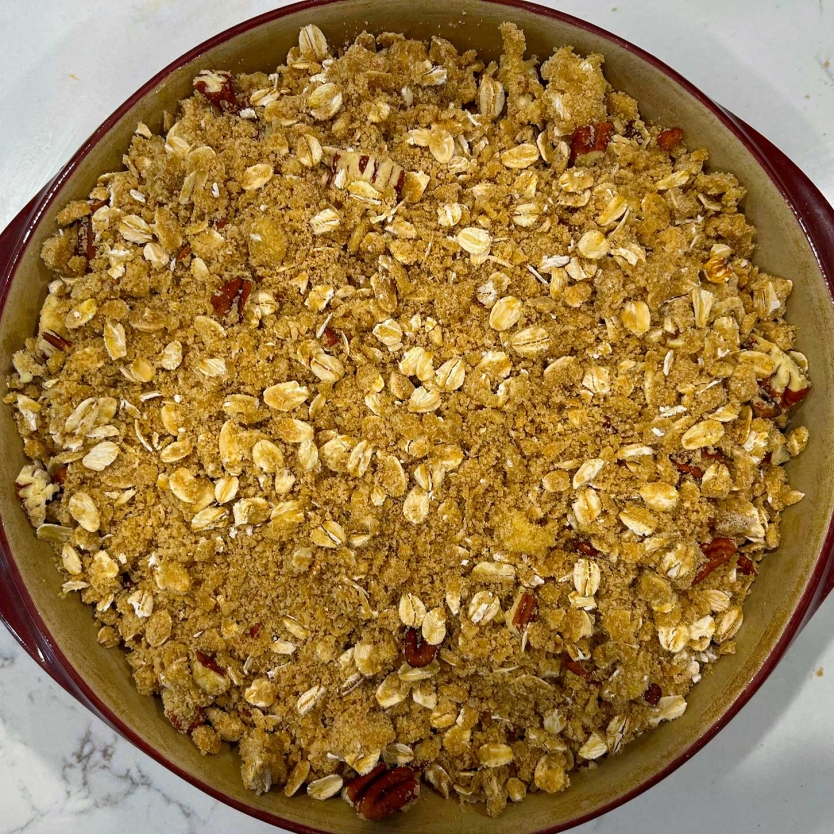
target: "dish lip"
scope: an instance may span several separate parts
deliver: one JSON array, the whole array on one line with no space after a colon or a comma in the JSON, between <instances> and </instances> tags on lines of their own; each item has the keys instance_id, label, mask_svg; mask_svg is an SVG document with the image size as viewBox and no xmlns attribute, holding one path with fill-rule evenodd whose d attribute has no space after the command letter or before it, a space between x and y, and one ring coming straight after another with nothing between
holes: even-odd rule
<instances>
[{"instance_id":1,"label":"dish lip","mask_svg":"<svg viewBox=\"0 0 834 834\"><path fill-rule=\"evenodd\" d=\"M32 646L7 622L13 634L34 659L62 685L144 753L208 795L259 820L302 834L328 834L322 829L314 828L242 802L187 772L149 744L105 704L81 676L54 641L22 580L0 517L0 574L27 616L40 645ZM0 318L4 313L10 287L27 245L65 183L88 153L104 138L129 109L163 83L170 74L212 48L260 26L293 14L339 4L347 0L302 0L240 22L207 39L168 64L125 100L89 137L49 184L32 200L12 222L20 220L23 229L16 240L9 241L13 251L0 276ZM834 518L830 519L822 549L804 590L779 639L758 670L725 712L666 766L630 790L595 809L563 823L541 829L532 834L557 834L608 813L646 791L683 765L723 729L767 679L823 595L823 582L831 571L831 557L834 550ZM497 6L520 9L538 16L554 19L620 47L660 71L713 114L723 127L740 141L768 176L793 212L811 246L830 293L834 300L834 269L817 247L803 209L775 169L783 162L774 163L758 145L755 131L745 131L745 126L667 64L640 47L596 25L567 13L522 0L479 0Z\"/></svg>"}]
</instances>

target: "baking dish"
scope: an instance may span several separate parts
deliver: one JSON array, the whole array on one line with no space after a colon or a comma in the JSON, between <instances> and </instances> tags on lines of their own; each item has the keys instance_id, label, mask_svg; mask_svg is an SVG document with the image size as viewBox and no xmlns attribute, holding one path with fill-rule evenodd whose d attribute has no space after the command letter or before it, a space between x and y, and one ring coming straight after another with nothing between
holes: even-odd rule
<instances>
[{"instance_id":1,"label":"baking dish","mask_svg":"<svg viewBox=\"0 0 834 834\"><path fill-rule=\"evenodd\" d=\"M558 797L535 795L494 821L477 808L462 808L429 793L408 816L394 818L381 828L417 831L558 831L576 824L621 803L669 773L710 739L756 690L830 586L833 449L825 433L832 420L829 389L834 373L834 346L819 336L833 328L831 283L834 278L834 212L799 170L757 133L713 104L668 68L636 48L579 20L528 4L468 0L453 6L425 0L378 3L343 0L297 4L249 21L210 40L162 71L110 117L51 183L18 216L0 238L0 326L4 377L13 351L33 331L48 277L39 259L40 245L54 227L54 215L66 201L86 195L99 173L116 168L138 120L158 131L162 113L191 91L191 79L202 68L223 68L237 72L274 67L283 57L303 24L317 23L332 43L341 43L363 30L395 30L426 39L435 33L494 58L500 45L496 24L509 19L526 30L531 54L546 55L557 45L572 43L580 52L604 52L609 80L638 99L646 116L685 127L689 144L710 146L713 166L732 170L748 188L747 215L759 228L759 262L768 270L795 280L790 319L801 326L798 348L809 356L816 390L794 417L812 430L811 450L791 464L792 483L809 497L784 517L784 546L769 558L749 602L736 656L728 657L694 690L686 716L629 745L626 753L574 778L574 788ZM121 654L98 647L90 613L78 602L59 599L60 580L48 546L36 540L16 501L13 483L24 457L8 410L0 415L0 439L7 451L0 467L0 614L27 650L66 689L158 761L212 795L262 819L298 831L356 831L368 829L344 803L284 798L280 791L257 797L241 787L235 753L205 759L161 717L161 704L137 695Z\"/></svg>"}]
</instances>

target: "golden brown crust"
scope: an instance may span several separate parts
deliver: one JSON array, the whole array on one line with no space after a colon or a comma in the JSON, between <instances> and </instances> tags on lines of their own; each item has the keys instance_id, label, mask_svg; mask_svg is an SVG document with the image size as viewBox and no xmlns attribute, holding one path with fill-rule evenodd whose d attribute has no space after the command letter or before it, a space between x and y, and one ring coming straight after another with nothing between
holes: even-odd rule
<instances>
[{"instance_id":1,"label":"golden brown crust","mask_svg":"<svg viewBox=\"0 0 834 834\"><path fill-rule=\"evenodd\" d=\"M563 791L570 770L612 753L650 726L683 713L687 693L706 665L732 649L744 602L763 552L778 546L780 510L798 500L780 465L808 442L801 426L785 437L787 409L807 394L807 369L783 314L791 284L751 265L753 230L737 207L744 191L731 174L704 171L707 150L690 150L677 132L642 122L635 102L606 83L601 58L560 49L538 69L524 59L524 34L504 25L505 55L491 66L437 38L429 45L392 35L364 36L335 58L317 27L308 27L275 75L202 72L164 137L138 126L123 171L102 176L87 202L69 204L42 255L56 274L35 336L15 355L9 395L31 463L20 474L17 490L41 537L56 542L66 586L96 608L102 646L124 645L140 692L161 695L169 721L207 754L239 741L244 782L259 792L289 780L288 795L307 782L318 799L336 795L344 779L385 764L421 768L430 785L498 812L530 790Z\"/></svg>"}]
</instances>

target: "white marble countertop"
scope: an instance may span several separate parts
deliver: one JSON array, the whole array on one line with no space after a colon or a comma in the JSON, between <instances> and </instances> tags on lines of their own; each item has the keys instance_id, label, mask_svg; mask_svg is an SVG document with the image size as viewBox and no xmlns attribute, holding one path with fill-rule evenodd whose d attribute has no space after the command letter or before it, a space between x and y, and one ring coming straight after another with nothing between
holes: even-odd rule
<instances>
[{"instance_id":1,"label":"white marble countertop","mask_svg":"<svg viewBox=\"0 0 834 834\"><path fill-rule=\"evenodd\" d=\"M235 23L282 4L267 0L38 0L19 3L0 2L0 113L0 227L4 226L105 117L152 74L192 46ZM617 811L575 830L580 834L616 832L699 834L710 831L822 834L834 831L834 707L834 602L828 602L801 635L775 673L743 711L707 748L658 786ZM584 17L647 48L773 140L834 200L834 65L834 0L663 0L565 0L547 4ZM241 834L274 830L205 796L133 748L76 703L35 666L4 629L0 628L0 834L24 831L34 834L83 830L87 834L237 831Z\"/></svg>"}]
</instances>

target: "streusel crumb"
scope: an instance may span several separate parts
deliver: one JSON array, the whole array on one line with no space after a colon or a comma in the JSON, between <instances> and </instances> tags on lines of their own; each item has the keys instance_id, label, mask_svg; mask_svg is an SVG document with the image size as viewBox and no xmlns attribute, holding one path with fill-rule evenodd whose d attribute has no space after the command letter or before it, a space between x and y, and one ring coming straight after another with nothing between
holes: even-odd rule
<instances>
[{"instance_id":1,"label":"streusel crumb","mask_svg":"<svg viewBox=\"0 0 834 834\"><path fill-rule=\"evenodd\" d=\"M439 38L429 43L366 33L335 55L316 26L308 26L275 74L203 71L161 136L140 123L119 172L103 174L88 199L65 206L42 256L54 275L35 336L15 355L8 395L30 460L17 479L20 498L40 538L54 543L69 591L94 608L102 646L123 645L140 693L161 696L168 720L208 755L237 742L248 788L346 798L371 820L414 802L423 779L444 795L483 803L492 816L530 791L566 789L571 771L619 751L637 734L684 713L687 694L709 664L733 650L745 599L766 551L778 547L780 512L803 497L789 485L782 465L805 448L807 429L787 430L789 409L808 392L807 363L784 316L792 281L768 275L751 262L754 231L738 208L745 191L731 174L706 170L707 150L688 148L683 130L645 123L633 98L611 89L602 72L603 57L559 47L543 64L526 58L523 32L505 23L503 56L489 64Z\"/></svg>"}]
</instances>

